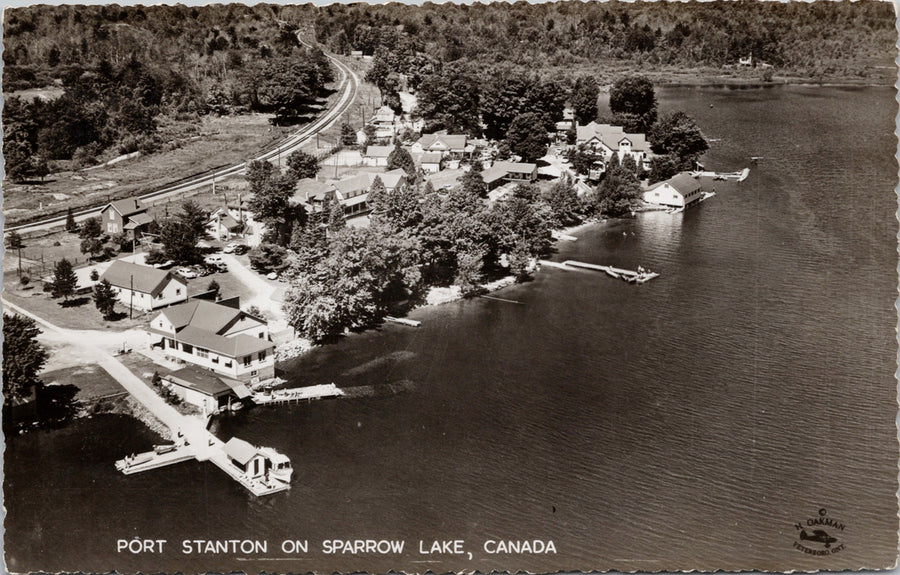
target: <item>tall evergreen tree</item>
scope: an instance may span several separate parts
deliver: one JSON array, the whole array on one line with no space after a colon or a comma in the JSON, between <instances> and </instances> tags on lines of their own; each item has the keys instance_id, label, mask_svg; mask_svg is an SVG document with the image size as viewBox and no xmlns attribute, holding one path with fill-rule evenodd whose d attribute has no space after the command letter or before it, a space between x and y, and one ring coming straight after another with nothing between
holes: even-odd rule
<instances>
[{"instance_id":1,"label":"tall evergreen tree","mask_svg":"<svg viewBox=\"0 0 900 575\"><path fill-rule=\"evenodd\" d=\"M52 287L52 294L54 298L62 296L67 303L69 296L73 295L77 287L77 277L73 269L72 264L64 258L55 264Z\"/></svg>"},{"instance_id":2,"label":"tall evergreen tree","mask_svg":"<svg viewBox=\"0 0 900 575\"><path fill-rule=\"evenodd\" d=\"M108 319L112 317L117 299L116 293L108 280L103 280L93 286L92 298L96 307L101 313L104 319Z\"/></svg>"}]
</instances>

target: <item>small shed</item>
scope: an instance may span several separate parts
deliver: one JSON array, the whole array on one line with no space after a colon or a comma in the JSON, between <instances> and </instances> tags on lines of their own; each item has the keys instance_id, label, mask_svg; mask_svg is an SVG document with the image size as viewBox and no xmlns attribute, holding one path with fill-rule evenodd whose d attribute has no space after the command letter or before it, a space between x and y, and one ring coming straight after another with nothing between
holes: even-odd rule
<instances>
[{"instance_id":1,"label":"small shed","mask_svg":"<svg viewBox=\"0 0 900 575\"><path fill-rule=\"evenodd\" d=\"M264 476L268 470L270 463L268 459L255 447L249 443L233 436L224 446L225 454L236 467L247 474L251 478L256 478Z\"/></svg>"}]
</instances>

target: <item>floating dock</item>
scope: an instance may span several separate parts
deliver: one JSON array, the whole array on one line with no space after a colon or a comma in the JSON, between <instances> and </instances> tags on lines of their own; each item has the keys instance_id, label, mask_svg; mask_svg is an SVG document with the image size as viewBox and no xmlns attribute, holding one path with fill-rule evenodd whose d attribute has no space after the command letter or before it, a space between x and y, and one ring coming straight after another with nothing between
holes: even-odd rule
<instances>
[{"instance_id":1,"label":"floating dock","mask_svg":"<svg viewBox=\"0 0 900 575\"><path fill-rule=\"evenodd\" d=\"M186 446L179 446L167 452L161 453L153 451L135 454L124 458L116 462L116 469L127 475L160 468L166 466L195 458L193 451Z\"/></svg>"},{"instance_id":2,"label":"floating dock","mask_svg":"<svg viewBox=\"0 0 900 575\"><path fill-rule=\"evenodd\" d=\"M604 272L611 277L624 280L629 283L642 284L660 276L659 273L646 270L635 271L615 267L570 260L560 263L546 260L542 260L540 265L545 265L559 269L584 269Z\"/></svg>"},{"instance_id":3,"label":"floating dock","mask_svg":"<svg viewBox=\"0 0 900 575\"><path fill-rule=\"evenodd\" d=\"M389 322L395 323L412 327L418 327L421 325L421 321L404 318L399 318L391 316L386 316L384 319Z\"/></svg>"},{"instance_id":4,"label":"floating dock","mask_svg":"<svg viewBox=\"0 0 900 575\"><path fill-rule=\"evenodd\" d=\"M334 383L297 388L273 390L269 392L256 392L251 394L251 398L257 405L273 405L299 402L332 397L339 397L345 395L343 391L337 387Z\"/></svg>"}]
</instances>

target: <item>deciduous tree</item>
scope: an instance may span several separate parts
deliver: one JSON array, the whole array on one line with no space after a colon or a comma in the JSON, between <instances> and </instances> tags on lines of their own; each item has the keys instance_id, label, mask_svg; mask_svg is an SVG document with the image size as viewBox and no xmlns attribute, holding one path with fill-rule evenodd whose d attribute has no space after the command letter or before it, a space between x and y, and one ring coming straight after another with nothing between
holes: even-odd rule
<instances>
[{"instance_id":1,"label":"deciduous tree","mask_svg":"<svg viewBox=\"0 0 900 575\"><path fill-rule=\"evenodd\" d=\"M287 159L288 174L296 180L308 178L314 178L318 172L320 167L318 159L314 156L301 150L292 153Z\"/></svg>"},{"instance_id":2,"label":"deciduous tree","mask_svg":"<svg viewBox=\"0 0 900 575\"><path fill-rule=\"evenodd\" d=\"M524 162L533 162L546 155L550 142L548 133L541 117L536 112L517 115L513 120L506 135L506 139L512 152L520 156Z\"/></svg>"},{"instance_id":3,"label":"deciduous tree","mask_svg":"<svg viewBox=\"0 0 900 575\"><path fill-rule=\"evenodd\" d=\"M575 118L579 124L587 124L596 119L598 114L598 109L599 87L594 76L579 76L575 81L570 98L570 102L574 111Z\"/></svg>"}]
</instances>

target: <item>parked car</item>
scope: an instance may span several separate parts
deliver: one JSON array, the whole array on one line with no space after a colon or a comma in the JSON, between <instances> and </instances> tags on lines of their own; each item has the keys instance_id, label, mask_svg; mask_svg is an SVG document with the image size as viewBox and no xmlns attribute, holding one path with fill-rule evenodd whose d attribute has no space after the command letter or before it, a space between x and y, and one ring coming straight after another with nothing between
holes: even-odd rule
<instances>
[{"instance_id":1,"label":"parked car","mask_svg":"<svg viewBox=\"0 0 900 575\"><path fill-rule=\"evenodd\" d=\"M250 250L249 246L243 244L239 244L235 246L233 251L235 255L242 255L246 253Z\"/></svg>"},{"instance_id":2,"label":"parked car","mask_svg":"<svg viewBox=\"0 0 900 575\"><path fill-rule=\"evenodd\" d=\"M223 248L223 253L229 254L234 252L235 248L238 244L233 242L228 244Z\"/></svg>"},{"instance_id":3,"label":"parked car","mask_svg":"<svg viewBox=\"0 0 900 575\"><path fill-rule=\"evenodd\" d=\"M204 263L209 264L219 264L223 263L223 258L219 255L209 255L204 258Z\"/></svg>"},{"instance_id":4,"label":"parked car","mask_svg":"<svg viewBox=\"0 0 900 575\"><path fill-rule=\"evenodd\" d=\"M193 270L189 268L181 268L177 270L178 274L187 279L193 279L198 277L198 274Z\"/></svg>"},{"instance_id":5,"label":"parked car","mask_svg":"<svg viewBox=\"0 0 900 575\"><path fill-rule=\"evenodd\" d=\"M207 272L206 275L228 271L227 265L223 263L206 263L201 267Z\"/></svg>"},{"instance_id":6,"label":"parked car","mask_svg":"<svg viewBox=\"0 0 900 575\"><path fill-rule=\"evenodd\" d=\"M166 260L168 261L162 263L154 264L151 266L157 269L161 269L166 270L170 268L174 265L174 261L172 260Z\"/></svg>"},{"instance_id":7,"label":"parked car","mask_svg":"<svg viewBox=\"0 0 900 575\"><path fill-rule=\"evenodd\" d=\"M278 279L278 273L273 271L266 275L266 277L270 280L274 280Z\"/></svg>"}]
</instances>

